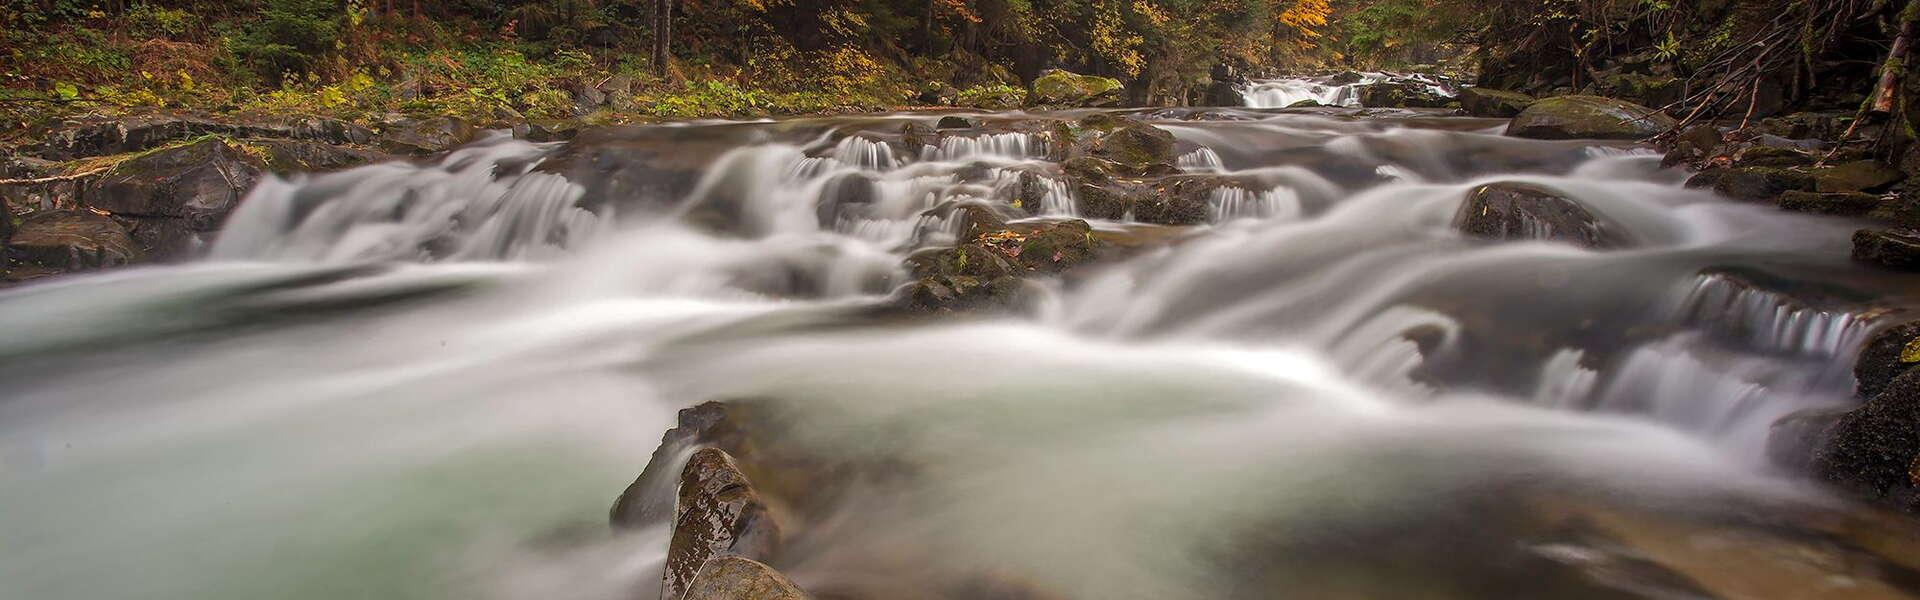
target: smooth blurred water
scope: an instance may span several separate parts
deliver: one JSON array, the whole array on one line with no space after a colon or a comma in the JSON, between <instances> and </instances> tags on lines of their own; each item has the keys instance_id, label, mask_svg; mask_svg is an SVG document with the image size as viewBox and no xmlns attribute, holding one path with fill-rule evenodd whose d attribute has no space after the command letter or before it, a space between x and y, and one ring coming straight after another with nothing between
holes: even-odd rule
<instances>
[{"instance_id":1,"label":"smooth blurred water","mask_svg":"<svg viewBox=\"0 0 1920 600\"><path fill-rule=\"evenodd\" d=\"M1314 560L1322 539L1354 539L1468 501L1524 512L1512 486L1637 504L1649 498L1729 498L1760 506L1821 502L1819 493L1766 472L1759 457L1767 425L1790 410L1845 401L1851 348L1875 324L1866 301L1806 307L1787 290L1732 289L1720 272L1743 269L1830 287L1872 280L1845 262L1849 222L1784 214L1683 188L1655 155L1607 146L1499 138L1483 120L1259 114L1247 120L1159 121L1183 144L1182 168L1235 178L1214 200L1215 223L1054 284L1036 312L977 319L877 319L872 309L907 278L899 261L912 250L955 242L966 204L1062 219L1075 212L1044 140L1024 133L980 134L902 153L883 141L915 116L677 126L714 149L688 193L671 201L608 194L554 158L588 148L494 140L430 164L394 164L261 183L202 262L75 276L0 293L0 598L612 598L646 594L666 545L663 530L613 536L603 525L612 498L639 472L678 408L709 399L757 398L779 408L785 434L818 455L912 465L914 477L853 496L811 523L781 564L805 586L911 596L919 579L987 572L1075 598L1242 596L1265 575L1350 572L1388 588L1487 577L1502 566L1444 550L1474 526L1412 528L1401 542L1451 575ZM1602 253L1533 240L1495 243L1461 237L1448 225L1468 189L1501 180L1556 189L1640 243ZM1024 172L1042 182L1044 206L1014 208ZM1125 221L1095 221L1096 229L1124 236L1152 229Z\"/></svg>"}]
</instances>

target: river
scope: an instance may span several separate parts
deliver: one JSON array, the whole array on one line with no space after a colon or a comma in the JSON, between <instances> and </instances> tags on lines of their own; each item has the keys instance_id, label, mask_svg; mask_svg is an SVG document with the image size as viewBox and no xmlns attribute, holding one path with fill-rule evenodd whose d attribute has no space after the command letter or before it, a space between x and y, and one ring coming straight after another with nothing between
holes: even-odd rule
<instances>
[{"instance_id":1,"label":"river","mask_svg":"<svg viewBox=\"0 0 1920 600\"><path fill-rule=\"evenodd\" d=\"M1032 301L1001 315L906 319L878 309L907 278L904 256L956 241L951 201L1011 202L1020 172L1055 173L1046 140L1006 125L1049 115L970 113L983 127L914 151L876 141L940 115L910 114L682 124L591 131L572 142L538 144L497 136L439 159L264 181L200 261L74 276L0 293L0 597L28 599L647 598L667 545L664 529L608 533L607 506L645 464L678 409L706 400L751 398L778 408L785 435L818 455L910 465L913 477L865 484L817 513L776 563L804 587L844 597L1009 597L926 583L989 575L1069 598L1294 597L1724 597L1770 572L1840 597L1901 597L1919 587L1886 551L1755 558L1740 551L1844 538L1809 521L1863 519L1886 536L1910 527L1773 471L1763 457L1768 425L1792 410L1849 403L1852 353L1878 323L1871 309L1908 301L1886 278L1846 261L1852 222L1742 204L1690 188L1650 150L1626 144L1503 138L1504 122L1426 112L1331 109L1132 110L1182 144L1181 169L1247 182L1214 194L1210 224L1172 229L1118 219L1090 220L1110 240L1153 239L1124 257L1032 283ZM1598 252L1555 242L1472 240L1450 226L1468 190L1501 180L1555 189L1632 236L1632 247ZM1073 191L1054 183L1029 212L1036 223L1076 217Z\"/></svg>"}]
</instances>

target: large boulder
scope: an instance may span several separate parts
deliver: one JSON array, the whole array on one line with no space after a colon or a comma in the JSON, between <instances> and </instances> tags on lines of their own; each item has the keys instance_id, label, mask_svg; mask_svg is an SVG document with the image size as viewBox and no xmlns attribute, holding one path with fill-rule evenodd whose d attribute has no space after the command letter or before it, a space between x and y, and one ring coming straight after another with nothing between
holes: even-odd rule
<instances>
[{"instance_id":1,"label":"large boulder","mask_svg":"<svg viewBox=\"0 0 1920 600\"><path fill-rule=\"evenodd\" d=\"M1029 105L1089 107L1119 106L1124 85L1116 79L1091 75L1082 75L1059 69L1047 71L1033 81L1028 101Z\"/></svg>"},{"instance_id":2,"label":"large boulder","mask_svg":"<svg viewBox=\"0 0 1920 600\"><path fill-rule=\"evenodd\" d=\"M1773 202L1789 191L1811 191L1816 187L1813 176L1803 171L1789 168L1765 166L1743 166L1739 167L1713 167L1697 173L1686 181L1686 187L1709 187L1722 194L1735 199L1763 202Z\"/></svg>"},{"instance_id":3,"label":"large boulder","mask_svg":"<svg viewBox=\"0 0 1920 600\"><path fill-rule=\"evenodd\" d=\"M708 560L700 568L679 600L807 600L808 596L786 577L766 564L741 556L718 556Z\"/></svg>"},{"instance_id":4,"label":"large boulder","mask_svg":"<svg viewBox=\"0 0 1920 600\"><path fill-rule=\"evenodd\" d=\"M1854 261L1894 270L1909 271L1920 271L1920 232L1906 229L1863 229L1856 232L1852 239L1853 248L1850 256Z\"/></svg>"},{"instance_id":5,"label":"large boulder","mask_svg":"<svg viewBox=\"0 0 1920 600\"><path fill-rule=\"evenodd\" d=\"M1522 93L1481 87L1467 87L1460 90L1458 97L1464 111L1470 116L1496 118L1513 118L1535 101L1533 97Z\"/></svg>"},{"instance_id":6,"label":"large boulder","mask_svg":"<svg viewBox=\"0 0 1920 600\"><path fill-rule=\"evenodd\" d=\"M765 503L731 456L718 448L703 448L693 453L682 472L671 538L662 577L661 599L669 600L681 599L704 564L712 557L731 555L765 559L777 549L781 533Z\"/></svg>"},{"instance_id":7,"label":"large boulder","mask_svg":"<svg viewBox=\"0 0 1920 600\"><path fill-rule=\"evenodd\" d=\"M1448 106L1454 99L1434 91L1426 84L1413 81L1388 81L1362 86L1358 89L1359 101L1363 106L1373 108L1440 108Z\"/></svg>"},{"instance_id":8,"label":"large boulder","mask_svg":"<svg viewBox=\"0 0 1920 600\"><path fill-rule=\"evenodd\" d=\"M1170 132L1150 125L1129 119L1106 133L1092 137L1087 151L1089 155L1112 162L1118 173L1130 176L1148 176L1169 174L1177 171L1175 164L1177 157L1174 150L1175 139Z\"/></svg>"},{"instance_id":9,"label":"large boulder","mask_svg":"<svg viewBox=\"0 0 1920 600\"><path fill-rule=\"evenodd\" d=\"M1905 178L1905 174L1894 168L1875 160L1857 160L1816 169L1812 174L1816 190L1820 192L1859 192L1883 189Z\"/></svg>"},{"instance_id":10,"label":"large boulder","mask_svg":"<svg viewBox=\"0 0 1920 600\"><path fill-rule=\"evenodd\" d=\"M743 446L744 437L738 408L728 403L709 401L678 411L676 426L665 433L642 472L620 495L610 511L610 524L617 529L638 529L668 522L674 515L674 495L655 493L673 489L685 465L673 461L699 447L708 446L731 449L736 452Z\"/></svg>"},{"instance_id":11,"label":"large boulder","mask_svg":"<svg viewBox=\"0 0 1920 600\"><path fill-rule=\"evenodd\" d=\"M1625 231L1598 218L1578 203L1551 190L1528 184L1501 182L1479 186L1469 191L1453 220L1454 228L1469 236L1503 240L1525 239L1561 241L1588 248L1599 249L1621 248L1633 245L1633 240Z\"/></svg>"},{"instance_id":12,"label":"large boulder","mask_svg":"<svg viewBox=\"0 0 1920 600\"><path fill-rule=\"evenodd\" d=\"M1870 213L1883 202L1882 198L1875 195L1855 192L1842 192L1826 193L1799 191L1788 191L1780 196L1780 208L1787 211L1836 216L1863 216Z\"/></svg>"},{"instance_id":13,"label":"large boulder","mask_svg":"<svg viewBox=\"0 0 1920 600\"><path fill-rule=\"evenodd\" d=\"M86 205L132 220L134 237L149 258L162 261L187 257L215 231L266 169L265 161L228 140L215 138L155 151L117 163L108 171L84 183L80 196Z\"/></svg>"},{"instance_id":14,"label":"large boulder","mask_svg":"<svg viewBox=\"0 0 1920 600\"><path fill-rule=\"evenodd\" d=\"M1826 439L1812 458L1813 471L1823 479L1844 489L1883 500L1909 511L1920 510L1920 411L1920 370L1908 369L1858 408L1840 417L1826 433Z\"/></svg>"},{"instance_id":15,"label":"large boulder","mask_svg":"<svg viewBox=\"0 0 1920 600\"><path fill-rule=\"evenodd\" d=\"M117 266L139 261L141 255L125 228L109 217L85 210L55 210L30 214L22 219L6 240L5 246L9 254L24 262L46 268L63 271ZM11 218L1 214L0 218Z\"/></svg>"},{"instance_id":16,"label":"large boulder","mask_svg":"<svg viewBox=\"0 0 1920 600\"><path fill-rule=\"evenodd\" d=\"M1641 139L1664 132L1675 125L1674 119L1656 110L1634 103L1594 96L1573 95L1543 99L1528 106L1509 125L1505 135L1538 139Z\"/></svg>"}]
</instances>

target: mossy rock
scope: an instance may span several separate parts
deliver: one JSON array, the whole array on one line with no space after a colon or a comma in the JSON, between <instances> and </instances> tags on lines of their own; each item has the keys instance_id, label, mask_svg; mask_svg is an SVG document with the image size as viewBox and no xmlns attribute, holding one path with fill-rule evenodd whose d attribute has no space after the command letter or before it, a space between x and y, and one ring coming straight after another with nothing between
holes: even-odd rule
<instances>
[{"instance_id":1,"label":"mossy rock","mask_svg":"<svg viewBox=\"0 0 1920 600\"><path fill-rule=\"evenodd\" d=\"M1816 192L1858 192L1881 189L1905 179L1905 174L1894 168L1875 160L1859 160L1821 168L1813 171Z\"/></svg>"},{"instance_id":2,"label":"mossy rock","mask_svg":"<svg viewBox=\"0 0 1920 600\"><path fill-rule=\"evenodd\" d=\"M1733 155L1731 165L1737 167L1796 167L1809 166L1818 161L1818 157L1804 151L1794 148L1770 146L1752 146L1740 150Z\"/></svg>"},{"instance_id":3,"label":"mossy rock","mask_svg":"<svg viewBox=\"0 0 1920 600\"><path fill-rule=\"evenodd\" d=\"M1534 102L1513 119L1505 134L1509 136L1539 139L1640 139L1653 136L1674 127L1675 121L1672 117L1638 104L1595 96L1573 95L1548 98Z\"/></svg>"},{"instance_id":4,"label":"mossy rock","mask_svg":"<svg viewBox=\"0 0 1920 600\"><path fill-rule=\"evenodd\" d=\"M1851 257L1854 261L1899 271L1920 271L1920 234L1912 230L1886 230L1864 229L1856 232L1852 239L1853 245Z\"/></svg>"},{"instance_id":5,"label":"mossy rock","mask_svg":"<svg viewBox=\"0 0 1920 600\"><path fill-rule=\"evenodd\" d=\"M1075 189L1076 207L1077 214L1088 218L1114 220L1123 218L1133 209L1137 194L1131 187L1125 184L1112 184L1102 185L1082 181Z\"/></svg>"},{"instance_id":6,"label":"mossy rock","mask_svg":"<svg viewBox=\"0 0 1920 600\"><path fill-rule=\"evenodd\" d=\"M1177 157L1174 152L1175 139L1171 133L1153 126L1129 120L1098 139L1089 153L1095 156L1113 162L1120 173L1136 176L1146 176L1170 174L1178 170L1173 165Z\"/></svg>"},{"instance_id":7,"label":"mossy rock","mask_svg":"<svg viewBox=\"0 0 1920 600\"><path fill-rule=\"evenodd\" d=\"M1536 100L1531 96L1517 92L1480 87L1468 87L1460 90L1458 98L1464 111L1470 116L1494 118L1511 118L1516 116Z\"/></svg>"},{"instance_id":8,"label":"mossy rock","mask_svg":"<svg viewBox=\"0 0 1920 600\"><path fill-rule=\"evenodd\" d=\"M1020 244L1019 259L1022 264L1034 270L1052 273L1062 272L1092 259L1100 243L1094 238L1090 225L1082 220L1075 219L1061 222L1028 234Z\"/></svg>"},{"instance_id":9,"label":"mossy rock","mask_svg":"<svg viewBox=\"0 0 1920 600\"><path fill-rule=\"evenodd\" d=\"M1800 191L1784 192L1780 198L1780 208L1788 211L1814 214L1840 216L1866 216L1882 203L1882 198L1876 195L1854 192L1825 193Z\"/></svg>"},{"instance_id":10,"label":"mossy rock","mask_svg":"<svg viewBox=\"0 0 1920 600\"><path fill-rule=\"evenodd\" d=\"M1695 175L1686 182L1687 187L1709 187L1722 194L1736 199L1765 202L1775 201L1783 194L1790 191L1813 191L1815 179L1808 173L1791 169L1772 167L1721 167L1706 170Z\"/></svg>"},{"instance_id":11,"label":"mossy rock","mask_svg":"<svg viewBox=\"0 0 1920 600\"><path fill-rule=\"evenodd\" d=\"M1362 105L1371 108L1443 108L1453 99L1435 92L1423 83L1408 81L1394 81L1377 83L1360 87L1358 91L1359 100Z\"/></svg>"},{"instance_id":12,"label":"mossy rock","mask_svg":"<svg viewBox=\"0 0 1920 600\"><path fill-rule=\"evenodd\" d=\"M1469 191L1453 219L1454 228L1469 236L1499 240L1553 240L1593 249L1621 248L1634 245L1634 240L1622 229L1599 218L1580 204L1552 190L1528 184L1500 182L1480 186Z\"/></svg>"},{"instance_id":13,"label":"mossy rock","mask_svg":"<svg viewBox=\"0 0 1920 600\"><path fill-rule=\"evenodd\" d=\"M1286 108L1311 108L1324 107L1324 105L1317 100L1309 98L1298 101L1288 105Z\"/></svg>"},{"instance_id":14,"label":"mossy rock","mask_svg":"<svg viewBox=\"0 0 1920 600\"><path fill-rule=\"evenodd\" d=\"M1091 75L1082 75L1059 69L1054 69L1045 72L1033 81L1028 104L1035 105L1083 107L1098 107L1117 106L1120 102L1123 84L1116 79Z\"/></svg>"}]
</instances>

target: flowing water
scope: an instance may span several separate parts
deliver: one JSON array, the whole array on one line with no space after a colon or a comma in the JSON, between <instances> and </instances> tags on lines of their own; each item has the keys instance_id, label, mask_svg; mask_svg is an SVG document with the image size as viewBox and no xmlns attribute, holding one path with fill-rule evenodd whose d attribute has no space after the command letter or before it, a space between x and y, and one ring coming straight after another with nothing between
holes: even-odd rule
<instances>
[{"instance_id":1,"label":"flowing water","mask_svg":"<svg viewBox=\"0 0 1920 600\"><path fill-rule=\"evenodd\" d=\"M849 597L1006 597L992 587L930 586L982 576L1071 598L1286 597L1701 597L1697 590L1614 564L1576 532L1526 525L1578 504L1594 515L1653 514L1665 525L1616 531L1697 532L1736 515L1784 522L1804 510L1853 511L1817 489L1769 471L1761 455L1768 424L1794 409L1847 403L1852 351L1907 295L1845 260L1850 221L1791 215L1690 190L1650 152L1626 146L1503 138L1500 122L1425 114L1277 113L1229 109L1139 113L1180 139L1182 169L1234 178L1209 199L1213 224L1172 231L1121 220L1093 222L1108 240L1153 238L1126 257L1036 285L1042 299L1003 317L907 319L877 309L906 278L906 253L955 242L965 205L1020 205L1038 221L1076 214L1045 137L1012 127L1031 114L979 115L1005 130L953 132L917 150L896 142L907 115L609 129L556 145L493 138L437 160L262 182L203 261L70 277L0 293L0 582L4 598L650 598L666 545L663 528L613 536L604 525L609 504L646 462L677 409L705 400L751 398L777 408L784 437L817 456L908 465L913 477L863 484L815 512L776 563L804 586ZM1603 253L1547 242L1469 240L1449 227L1467 189L1492 181L1524 181L1560 191L1639 242ZM1892 566L1821 563L1804 577L1835 591L1874 589Z\"/></svg>"}]
</instances>

